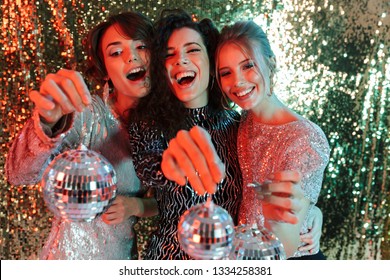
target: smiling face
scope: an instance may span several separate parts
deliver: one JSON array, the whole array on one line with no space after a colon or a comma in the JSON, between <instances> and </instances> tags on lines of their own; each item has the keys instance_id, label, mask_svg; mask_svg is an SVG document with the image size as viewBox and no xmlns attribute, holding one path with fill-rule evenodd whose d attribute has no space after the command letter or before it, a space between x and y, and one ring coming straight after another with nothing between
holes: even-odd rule
<instances>
[{"instance_id":1,"label":"smiling face","mask_svg":"<svg viewBox=\"0 0 390 280\"><path fill-rule=\"evenodd\" d=\"M205 44L203 42L201 35L196 31L190 28L185 27L174 31L168 40L167 53L165 62L165 66L170 85L174 93L179 100L184 103L184 106L188 108L199 108L208 104L208 86L210 75L210 64Z\"/></svg>"},{"instance_id":2,"label":"smiling face","mask_svg":"<svg viewBox=\"0 0 390 280\"><path fill-rule=\"evenodd\" d=\"M149 65L150 57L149 51L143 41L126 38L118 31L118 27L114 25L108 28L102 37L101 46L104 61L108 76L111 80L118 95L123 95L136 100L148 94L150 89Z\"/></svg>"},{"instance_id":3,"label":"smiling face","mask_svg":"<svg viewBox=\"0 0 390 280\"><path fill-rule=\"evenodd\" d=\"M217 65L219 78L222 90L229 98L243 109L248 110L258 108L267 101L268 97L265 91L265 85L264 80L259 71L254 61L247 56L239 45L231 43L226 43L220 50L218 56L219 65Z\"/></svg>"}]
</instances>

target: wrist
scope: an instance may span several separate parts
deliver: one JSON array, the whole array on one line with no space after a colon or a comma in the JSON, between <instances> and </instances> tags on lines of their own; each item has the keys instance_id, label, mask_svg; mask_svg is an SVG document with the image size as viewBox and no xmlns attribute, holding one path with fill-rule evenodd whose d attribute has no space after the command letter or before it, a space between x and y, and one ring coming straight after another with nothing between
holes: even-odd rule
<instances>
[{"instance_id":1,"label":"wrist","mask_svg":"<svg viewBox=\"0 0 390 280\"><path fill-rule=\"evenodd\" d=\"M135 210L133 214L134 216L141 217L143 215L144 211L144 209L143 204L141 199L137 197L130 197L129 199L131 204L134 205L134 210Z\"/></svg>"}]
</instances>

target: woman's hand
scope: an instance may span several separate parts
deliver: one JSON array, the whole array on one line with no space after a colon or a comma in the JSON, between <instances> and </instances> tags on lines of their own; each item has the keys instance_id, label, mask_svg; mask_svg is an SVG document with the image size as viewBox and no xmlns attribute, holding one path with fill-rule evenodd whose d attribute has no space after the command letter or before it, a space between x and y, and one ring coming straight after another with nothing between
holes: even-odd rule
<instances>
[{"instance_id":1,"label":"woman's hand","mask_svg":"<svg viewBox=\"0 0 390 280\"><path fill-rule=\"evenodd\" d=\"M140 210L138 198L134 197L130 197L118 195L115 199L110 207L106 211L102 216L103 221L107 224L114 225L119 224L128 219L132 216L136 216L139 215Z\"/></svg>"},{"instance_id":2,"label":"woman's hand","mask_svg":"<svg viewBox=\"0 0 390 280\"><path fill-rule=\"evenodd\" d=\"M293 224L299 223L297 214L304 206L305 201L303 191L300 185L301 177L300 173L296 171L290 171L286 170L284 171L277 172L269 176L269 181L262 184L256 184L252 185L257 194L258 198L262 200L263 212L266 222L269 221L283 222Z\"/></svg>"},{"instance_id":3,"label":"woman's hand","mask_svg":"<svg viewBox=\"0 0 390 280\"><path fill-rule=\"evenodd\" d=\"M87 86L83 78L79 72L65 69L61 69L56 73L48 74L44 81L43 81L39 90L32 90L29 95L30 99L35 105L35 107L41 117L47 125L52 126L57 123L60 118L64 115L77 111L81 112L85 107L91 103L91 97Z\"/></svg>"},{"instance_id":4,"label":"woman's hand","mask_svg":"<svg viewBox=\"0 0 390 280\"><path fill-rule=\"evenodd\" d=\"M161 165L164 175L169 179L181 185L185 185L188 180L193 188L198 194L202 195L206 192L211 193L215 193L217 184L223 180L225 176L225 167L218 155L212 143L211 138L207 131L199 126L195 126L189 131L182 130L177 133L176 137L170 140L168 148L164 151Z\"/></svg>"},{"instance_id":5,"label":"woman's hand","mask_svg":"<svg viewBox=\"0 0 390 280\"><path fill-rule=\"evenodd\" d=\"M300 237L302 242L307 243L299 248L299 251L308 251L312 254L313 254L319 251L320 247L320 240L322 232L323 216L322 212L321 211L318 207L314 206L309 216L308 225L309 230L307 234L302 234Z\"/></svg>"}]
</instances>

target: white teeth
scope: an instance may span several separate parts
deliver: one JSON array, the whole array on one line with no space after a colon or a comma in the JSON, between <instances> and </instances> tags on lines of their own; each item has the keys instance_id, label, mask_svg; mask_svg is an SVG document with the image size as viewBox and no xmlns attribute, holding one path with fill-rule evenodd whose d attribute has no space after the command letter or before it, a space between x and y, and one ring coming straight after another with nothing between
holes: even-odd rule
<instances>
[{"instance_id":1,"label":"white teeth","mask_svg":"<svg viewBox=\"0 0 390 280\"><path fill-rule=\"evenodd\" d=\"M142 69L144 68L139 67L133 69L128 73L131 74L137 73L144 70Z\"/></svg>"},{"instance_id":2,"label":"white teeth","mask_svg":"<svg viewBox=\"0 0 390 280\"><path fill-rule=\"evenodd\" d=\"M252 90L252 88L239 92L236 92L236 95L239 97L241 97L251 92Z\"/></svg>"},{"instance_id":3,"label":"white teeth","mask_svg":"<svg viewBox=\"0 0 390 280\"><path fill-rule=\"evenodd\" d=\"M195 77L195 72L191 71L184 71L186 72L181 72L176 75L176 77L175 77L177 81L181 80L182 78L189 77Z\"/></svg>"}]
</instances>

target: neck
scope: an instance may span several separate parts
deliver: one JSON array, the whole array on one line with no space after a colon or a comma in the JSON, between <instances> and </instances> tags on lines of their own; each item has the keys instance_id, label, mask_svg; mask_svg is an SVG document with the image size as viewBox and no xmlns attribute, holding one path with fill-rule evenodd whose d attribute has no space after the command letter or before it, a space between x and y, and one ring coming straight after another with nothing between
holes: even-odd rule
<instances>
[{"instance_id":1,"label":"neck","mask_svg":"<svg viewBox=\"0 0 390 280\"><path fill-rule=\"evenodd\" d=\"M126 119L127 119L128 115L128 111L136 105L136 101L134 98L130 97L120 94L116 94L115 99L114 97L113 103L115 110L119 115L121 118Z\"/></svg>"},{"instance_id":2,"label":"neck","mask_svg":"<svg viewBox=\"0 0 390 280\"><path fill-rule=\"evenodd\" d=\"M264 102L255 108L251 109L251 113L253 113L255 121L260 123L272 125L280 125L295 121L300 117L298 115L286 106L273 94Z\"/></svg>"}]
</instances>

